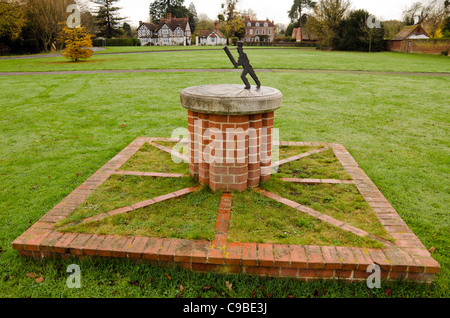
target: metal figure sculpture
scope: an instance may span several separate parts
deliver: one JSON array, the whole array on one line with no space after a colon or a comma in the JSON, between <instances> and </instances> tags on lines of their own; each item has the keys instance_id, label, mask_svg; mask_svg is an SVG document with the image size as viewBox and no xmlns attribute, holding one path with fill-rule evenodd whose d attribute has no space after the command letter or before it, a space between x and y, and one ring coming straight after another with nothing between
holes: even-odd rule
<instances>
[{"instance_id":1,"label":"metal figure sculpture","mask_svg":"<svg viewBox=\"0 0 450 318\"><path fill-rule=\"evenodd\" d=\"M241 76L241 78L245 84L245 89L251 89L251 86L246 76L250 75L256 83L258 89L262 86L250 62L246 53L244 53L243 46L243 42L239 41L237 44L237 50L239 54L239 57L237 62L227 46L224 47L224 49L230 59L230 60L236 69L240 66L244 67Z\"/></svg>"}]
</instances>

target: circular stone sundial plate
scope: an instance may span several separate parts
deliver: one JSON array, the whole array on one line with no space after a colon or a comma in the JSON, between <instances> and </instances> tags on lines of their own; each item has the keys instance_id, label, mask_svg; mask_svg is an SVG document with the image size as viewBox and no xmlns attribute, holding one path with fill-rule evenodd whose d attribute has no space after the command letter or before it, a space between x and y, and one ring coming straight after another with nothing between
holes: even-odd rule
<instances>
[{"instance_id":1,"label":"circular stone sundial plate","mask_svg":"<svg viewBox=\"0 0 450 318\"><path fill-rule=\"evenodd\" d=\"M220 84L216 85L205 85L186 88L181 93L181 104L186 108L194 112L221 115L246 115L266 113L274 111L281 107L283 95L280 91L274 88L262 86L261 88L252 87L250 90L244 88L244 85L232 84Z\"/></svg>"}]
</instances>

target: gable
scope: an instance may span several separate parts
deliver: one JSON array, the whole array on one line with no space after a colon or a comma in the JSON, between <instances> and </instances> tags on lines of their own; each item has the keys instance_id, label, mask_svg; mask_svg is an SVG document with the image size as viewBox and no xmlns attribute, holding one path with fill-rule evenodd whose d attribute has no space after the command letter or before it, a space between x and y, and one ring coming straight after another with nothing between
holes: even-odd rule
<instances>
[{"instance_id":1,"label":"gable","mask_svg":"<svg viewBox=\"0 0 450 318\"><path fill-rule=\"evenodd\" d=\"M410 38L429 38L428 34L421 25L414 25L412 26L407 26L403 29L395 36L390 40L394 41L401 41Z\"/></svg>"}]
</instances>

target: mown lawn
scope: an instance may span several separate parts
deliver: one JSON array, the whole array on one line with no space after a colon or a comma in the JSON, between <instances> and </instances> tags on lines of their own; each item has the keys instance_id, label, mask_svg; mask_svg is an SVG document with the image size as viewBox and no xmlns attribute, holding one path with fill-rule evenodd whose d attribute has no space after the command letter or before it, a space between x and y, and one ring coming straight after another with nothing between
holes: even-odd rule
<instances>
[{"instance_id":1,"label":"mown lawn","mask_svg":"<svg viewBox=\"0 0 450 318\"><path fill-rule=\"evenodd\" d=\"M260 73L262 83L280 89L284 95L284 105L276 114L275 126L279 128L282 140L336 142L345 146L427 248L434 247L433 257L441 264L442 270L431 286L399 283L383 284L381 289L369 290L365 283L318 282L306 283L288 279L269 279L240 275L198 274L172 268L161 268L119 260L48 260L41 262L23 259L11 247L11 242L138 136L170 137L176 127L187 127L186 110L180 106L179 93L186 86L220 83L240 83L239 77L233 73L84 74L80 75L0 76L0 236L0 297L174 297L180 294L180 284L184 287L183 297L253 297L286 297L290 295L297 297L387 297L384 290L391 289L390 297L449 297L450 265L449 180L449 78L444 77L344 74L305 74L294 72ZM444 58L390 53L356 55L360 61L351 61L352 53L317 52L304 60L303 51L291 62L299 67L357 69L361 68L416 71L450 71L449 60ZM104 68L139 66L144 57L159 57L158 67L189 68L202 64L206 67L218 67L214 61L227 65L226 56L215 52L185 52L182 59L164 62L163 55L142 55L139 62L133 59L140 54L117 55L118 59L103 63ZM16 64L6 61L8 70L48 70L52 67L43 60L24 60ZM82 271L82 289L66 288L67 266L73 263L80 264ZM274 49L271 58L255 55L255 67L271 67L283 62ZM38 284L26 273L34 273L45 278L43 283ZM231 292L225 287L226 280L234 284ZM5 70L4 61L0 61L0 72ZM204 54L212 60L204 60Z\"/></svg>"},{"instance_id":2,"label":"mown lawn","mask_svg":"<svg viewBox=\"0 0 450 318\"><path fill-rule=\"evenodd\" d=\"M248 48L247 52L252 64L255 68L274 69L341 70L374 71L419 72L450 72L450 57L419 54L408 54L392 52L373 53L339 52L325 52L321 50L276 48L268 49ZM233 67L223 50L216 48L212 50L206 49L182 51L178 49L171 48L172 52L160 52L165 48L161 48L151 53L117 54L102 54L110 51L101 51L95 54L91 59L73 63L62 57L19 60L0 60L0 72L45 71L103 70L146 69L229 69ZM237 56L236 50L232 48L233 55ZM114 52L120 48L110 50Z\"/></svg>"}]
</instances>

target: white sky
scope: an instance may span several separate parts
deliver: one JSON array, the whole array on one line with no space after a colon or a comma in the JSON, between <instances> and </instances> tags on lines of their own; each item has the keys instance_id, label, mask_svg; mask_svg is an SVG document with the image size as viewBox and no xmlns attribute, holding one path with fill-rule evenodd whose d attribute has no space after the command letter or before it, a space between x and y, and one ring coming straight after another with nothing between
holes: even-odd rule
<instances>
[{"instance_id":1,"label":"white sky","mask_svg":"<svg viewBox=\"0 0 450 318\"><path fill-rule=\"evenodd\" d=\"M254 10L258 15L258 19L264 20L268 18L276 23L280 23L289 24L289 19L286 12L292 7L293 0L240 0L238 8L242 10L250 8ZM403 10L418 0L351 0L353 9L365 9L370 13L375 15L378 19L383 20L397 19L401 20ZM147 21L149 16L148 12L150 3L155 0L120 0L118 4L122 9L122 16L127 17L131 24L137 26L140 20ZM207 14L210 18L215 19L221 10L221 4L225 0L185 0L185 4L187 8L192 1L196 8L198 14L203 13Z\"/></svg>"}]
</instances>

